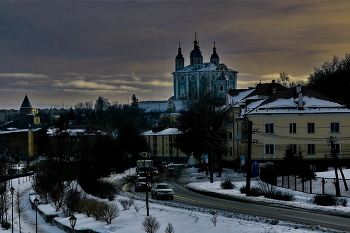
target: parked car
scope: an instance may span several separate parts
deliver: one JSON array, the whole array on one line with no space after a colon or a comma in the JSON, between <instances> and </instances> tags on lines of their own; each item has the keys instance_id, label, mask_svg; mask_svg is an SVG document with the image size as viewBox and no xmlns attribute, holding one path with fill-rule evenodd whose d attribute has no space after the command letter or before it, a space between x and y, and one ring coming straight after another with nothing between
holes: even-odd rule
<instances>
[{"instance_id":1,"label":"parked car","mask_svg":"<svg viewBox=\"0 0 350 233\"><path fill-rule=\"evenodd\" d=\"M173 200L174 193L173 190L168 184L164 183L158 183L154 185L151 190L151 194L152 198L160 199L161 198L167 198Z\"/></svg>"},{"instance_id":2,"label":"parked car","mask_svg":"<svg viewBox=\"0 0 350 233\"><path fill-rule=\"evenodd\" d=\"M149 191L151 189L151 185L149 181L145 178L147 177L138 177L136 181L135 182L135 191Z\"/></svg>"},{"instance_id":3,"label":"parked car","mask_svg":"<svg viewBox=\"0 0 350 233\"><path fill-rule=\"evenodd\" d=\"M167 176L177 176L177 172L176 172L175 168L168 168L167 172Z\"/></svg>"},{"instance_id":4,"label":"parked car","mask_svg":"<svg viewBox=\"0 0 350 233\"><path fill-rule=\"evenodd\" d=\"M159 174L159 172L157 168L155 167L153 167L153 176L158 176Z\"/></svg>"}]
</instances>

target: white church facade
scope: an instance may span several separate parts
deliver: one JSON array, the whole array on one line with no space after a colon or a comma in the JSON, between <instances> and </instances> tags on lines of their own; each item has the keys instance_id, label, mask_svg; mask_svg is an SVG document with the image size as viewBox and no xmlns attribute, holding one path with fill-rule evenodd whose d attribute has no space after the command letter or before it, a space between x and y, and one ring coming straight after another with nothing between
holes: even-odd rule
<instances>
[{"instance_id":1,"label":"white church facade","mask_svg":"<svg viewBox=\"0 0 350 233\"><path fill-rule=\"evenodd\" d=\"M181 50L180 44L179 43L178 53L175 59L175 72L173 72L174 86L174 99L178 100L197 99L200 94L209 92L213 93L218 100L225 100L227 91L230 89L237 89L237 76L238 72L227 67L224 63L220 63L220 58L216 51L215 42L214 43L213 51L209 62L203 62L203 57L199 45L199 41L195 35L194 48L190 54L190 65L185 66L185 60Z\"/></svg>"}]
</instances>

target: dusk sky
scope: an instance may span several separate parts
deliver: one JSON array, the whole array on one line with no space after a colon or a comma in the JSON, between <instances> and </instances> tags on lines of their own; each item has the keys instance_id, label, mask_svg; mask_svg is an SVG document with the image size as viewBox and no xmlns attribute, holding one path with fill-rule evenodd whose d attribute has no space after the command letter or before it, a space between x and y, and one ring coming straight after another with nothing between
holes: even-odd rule
<instances>
[{"instance_id":1,"label":"dusk sky","mask_svg":"<svg viewBox=\"0 0 350 233\"><path fill-rule=\"evenodd\" d=\"M0 0L0 109L19 109L26 92L34 108L73 107L77 102L94 101L101 95L111 102L128 103L134 93L140 101L155 100L166 100L173 95L173 82L172 73L175 68L174 61L180 41L185 61L185 65L189 65L189 55L193 47L193 40L196 32L205 63L209 61L214 41L221 61L226 64L229 68L238 71L238 88L247 88L260 82L268 82L279 77L279 73L284 72L289 74L291 80L306 80L315 68L332 59L334 55L344 59L346 53L350 51L350 1L346 0L270 0L194 1L190 0L180 1L158 1L68 0L22 0Z\"/></svg>"}]
</instances>

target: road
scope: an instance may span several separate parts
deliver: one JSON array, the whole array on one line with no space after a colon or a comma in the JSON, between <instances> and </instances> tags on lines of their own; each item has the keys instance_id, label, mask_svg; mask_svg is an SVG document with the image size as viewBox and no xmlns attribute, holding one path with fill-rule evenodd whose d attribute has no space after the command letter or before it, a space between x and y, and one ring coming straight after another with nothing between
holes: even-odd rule
<instances>
[{"instance_id":1,"label":"road","mask_svg":"<svg viewBox=\"0 0 350 233\"><path fill-rule=\"evenodd\" d=\"M185 188L183 182L178 178L161 175L158 179L169 184L172 186L175 194L174 199L170 202L203 208L234 213L244 214L269 218L284 221L288 221L297 223L314 225L343 231L350 231L350 218L329 215L302 210L279 207L266 206L266 205L227 200L208 196L191 191ZM139 192L135 194L145 197L145 192ZM181 171L179 171L179 175L181 176Z\"/></svg>"}]
</instances>

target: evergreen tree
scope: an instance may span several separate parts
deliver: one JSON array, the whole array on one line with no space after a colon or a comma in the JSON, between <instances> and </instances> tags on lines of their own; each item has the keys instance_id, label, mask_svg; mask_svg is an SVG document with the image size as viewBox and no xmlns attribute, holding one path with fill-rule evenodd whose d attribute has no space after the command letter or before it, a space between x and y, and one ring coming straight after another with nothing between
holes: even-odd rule
<instances>
[{"instance_id":1,"label":"evergreen tree","mask_svg":"<svg viewBox=\"0 0 350 233\"><path fill-rule=\"evenodd\" d=\"M133 94L131 98L131 104L129 105L136 107L138 106L138 99L137 99L135 94Z\"/></svg>"}]
</instances>

